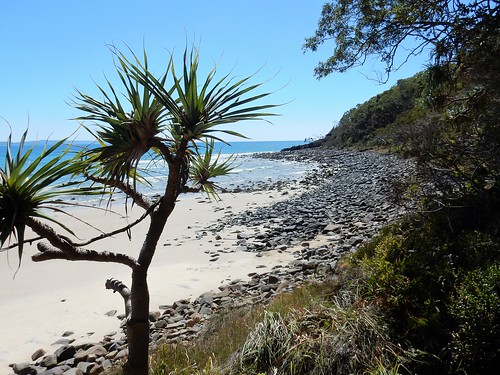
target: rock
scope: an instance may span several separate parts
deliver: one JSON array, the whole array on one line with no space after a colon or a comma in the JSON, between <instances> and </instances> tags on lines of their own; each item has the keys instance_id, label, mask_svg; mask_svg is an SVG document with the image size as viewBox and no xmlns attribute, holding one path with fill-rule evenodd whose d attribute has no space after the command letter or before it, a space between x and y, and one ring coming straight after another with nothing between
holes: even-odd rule
<instances>
[{"instance_id":1,"label":"rock","mask_svg":"<svg viewBox=\"0 0 500 375\"><path fill-rule=\"evenodd\" d=\"M63 338L59 339L51 345L61 345L63 346L68 345L74 342L76 340L73 338Z\"/></svg>"},{"instance_id":2,"label":"rock","mask_svg":"<svg viewBox=\"0 0 500 375\"><path fill-rule=\"evenodd\" d=\"M203 318L201 313L196 313L192 315L188 321L186 321L186 326L188 327L192 327L196 324L201 323L199 322L203 321Z\"/></svg>"},{"instance_id":3,"label":"rock","mask_svg":"<svg viewBox=\"0 0 500 375\"><path fill-rule=\"evenodd\" d=\"M79 370L85 375L89 374L91 369L93 368L95 364L92 362L80 362L79 364L78 362L77 369Z\"/></svg>"},{"instance_id":4,"label":"rock","mask_svg":"<svg viewBox=\"0 0 500 375\"><path fill-rule=\"evenodd\" d=\"M153 311L155 312L150 312L149 315L149 320L150 322L154 322L158 320L160 318L161 314L159 311Z\"/></svg>"},{"instance_id":5,"label":"rock","mask_svg":"<svg viewBox=\"0 0 500 375\"><path fill-rule=\"evenodd\" d=\"M125 358L128 354L128 349L123 349L118 352L114 358L114 359L118 360L119 359Z\"/></svg>"},{"instance_id":6,"label":"rock","mask_svg":"<svg viewBox=\"0 0 500 375\"><path fill-rule=\"evenodd\" d=\"M46 354L46 352L45 350L40 348L33 353L31 357L32 361L35 361L40 358L44 355Z\"/></svg>"},{"instance_id":7,"label":"rock","mask_svg":"<svg viewBox=\"0 0 500 375\"><path fill-rule=\"evenodd\" d=\"M72 331L65 331L62 335L62 337L67 337L72 335L75 333Z\"/></svg>"},{"instance_id":8,"label":"rock","mask_svg":"<svg viewBox=\"0 0 500 375\"><path fill-rule=\"evenodd\" d=\"M101 366L103 369L104 370L106 370L112 367L113 366L112 362L108 359L104 359L106 360L102 361Z\"/></svg>"},{"instance_id":9,"label":"rock","mask_svg":"<svg viewBox=\"0 0 500 375\"><path fill-rule=\"evenodd\" d=\"M179 321L179 322L167 325L166 328L171 330L179 328L184 328L186 324L184 321Z\"/></svg>"},{"instance_id":10,"label":"rock","mask_svg":"<svg viewBox=\"0 0 500 375\"><path fill-rule=\"evenodd\" d=\"M12 365L13 372L17 375L33 375L37 374L37 370L35 366L30 364L31 363L16 363Z\"/></svg>"},{"instance_id":11,"label":"rock","mask_svg":"<svg viewBox=\"0 0 500 375\"><path fill-rule=\"evenodd\" d=\"M57 355L53 354L43 357L43 358L40 362L41 367L45 367L50 368L55 366L58 364L58 360Z\"/></svg>"},{"instance_id":12,"label":"rock","mask_svg":"<svg viewBox=\"0 0 500 375\"><path fill-rule=\"evenodd\" d=\"M89 373L89 375L97 375L102 373L106 370L105 369L101 364L94 364L94 367L92 367Z\"/></svg>"},{"instance_id":13,"label":"rock","mask_svg":"<svg viewBox=\"0 0 500 375\"><path fill-rule=\"evenodd\" d=\"M210 292L205 292L207 293L203 293L198 299L198 303L203 306L204 305L211 305L214 301L214 293Z\"/></svg>"},{"instance_id":14,"label":"rock","mask_svg":"<svg viewBox=\"0 0 500 375\"><path fill-rule=\"evenodd\" d=\"M231 290L227 289L213 295L214 300L215 299L218 299L226 297L230 295L230 291Z\"/></svg>"},{"instance_id":15,"label":"rock","mask_svg":"<svg viewBox=\"0 0 500 375\"><path fill-rule=\"evenodd\" d=\"M205 320L221 309L245 306L255 303L263 303L281 291L288 291L312 277L318 281L331 273L342 253L352 251L369 238L385 224L398 218L407 211L397 206L389 198L390 190L387 183L393 176L412 175L412 166L410 162L402 161L390 155L383 155L367 152L350 152L318 149L266 154L265 158L302 161L314 161L318 167L312 168L307 176L299 181L273 183L265 182L232 190L272 189L283 195L294 192L269 206L253 207L240 215L228 209L219 208L224 216L211 226L195 233L197 238L202 238L211 233L217 242L224 239L224 250L212 251L217 246L221 246L220 241L205 252L211 261L219 260L221 254L239 251L250 251L262 258L267 251L293 251L296 260L261 274L255 272L249 273L250 281L232 280L219 287L219 292L206 292L192 302L188 299L179 300L170 305L160 305L159 309L165 311L150 313L152 348L158 348L162 343L188 341L199 333ZM39 365L53 368L46 370L28 365L22 368L29 374L34 371L48 375L51 370L70 375L81 374L99 374L116 362L126 357L128 353L126 339L114 340L106 336L100 345L102 351L91 352L98 344L72 347L74 339L66 337L55 344L62 345L53 355L43 357ZM121 327L125 329L124 313L116 316L122 320ZM34 362L45 354L33 353ZM315 246L317 238L325 245L319 247ZM117 311L111 310L106 315L115 316ZM257 267L262 271L268 266L263 264ZM74 332L68 331L63 334L70 337Z\"/></svg>"},{"instance_id":16,"label":"rock","mask_svg":"<svg viewBox=\"0 0 500 375\"><path fill-rule=\"evenodd\" d=\"M87 349L78 351L74 356L75 362L78 363L84 361L86 361L93 362L89 359L95 358L99 356L104 356L109 352L101 345L94 345Z\"/></svg>"},{"instance_id":17,"label":"rock","mask_svg":"<svg viewBox=\"0 0 500 375\"><path fill-rule=\"evenodd\" d=\"M261 289L262 292L267 292L272 291L277 289L277 285L275 284L264 284L266 285L262 285L260 289Z\"/></svg>"},{"instance_id":18,"label":"rock","mask_svg":"<svg viewBox=\"0 0 500 375\"><path fill-rule=\"evenodd\" d=\"M322 232L325 233L332 232L336 232L340 230L341 229L341 225L334 223L330 223L324 228Z\"/></svg>"},{"instance_id":19,"label":"rock","mask_svg":"<svg viewBox=\"0 0 500 375\"><path fill-rule=\"evenodd\" d=\"M54 353L57 356L58 362L61 362L71 358L75 355L76 351L76 347L69 345L65 345L56 350Z\"/></svg>"},{"instance_id":20,"label":"rock","mask_svg":"<svg viewBox=\"0 0 500 375\"><path fill-rule=\"evenodd\" d=\"M167 323L168 324L165 320L159 320L154 323L154 327L160 329L167 327Z\"/></svg>"},{"instance_id":21,"label":"rock","mask_svg":"<svg viewBox=\"0 0 500 375\"><path fill-rule=\"evenodd\" d=\"M80 369L76 368L71 368L63 373L63 375L84 375L84 374Z\"/></svg>"},{"instance_id":22,"label":"rock","mask_svg":"<svg viewBox=\"0 0 500 375\"><path fill-rule=\"evenodd\" d=\"M182 299L173 303L172 307L174 308L172 309L178 310L179 308L183 308L190 303L190 300L188 299Z\"/></svg>"},{"instance_id":23,"label":"rock","mask_svg":"<svg viewBox=\"0 0 500 375\"><path fill-rule=\"evenodd\" d=\"M42 372L40 372L36 375L62 375L71 368L67 365L60 365L62 366L53 367Z\"/></svg>"},{"instance_id":24,"label":"rock","mask_svg":"<svg viewBox=\"0 0 500 375\"><path fill-rule=\"evenodd\" d=\"M268 283L271 284L276 284L280 282L280 278L274 275L269 275L268 279L267 280Z\"/></svg>"},{"instance_id":25,"label":"rock","mask_svg":"<svg viewBox=\"0 0 500 375\"><path fill-rule=\"evenodd\" d=\"M107 312L106 311L105 315L111 317L116 315L117 314L117 310L111 310Z\"/></svg>"}]
</instances>

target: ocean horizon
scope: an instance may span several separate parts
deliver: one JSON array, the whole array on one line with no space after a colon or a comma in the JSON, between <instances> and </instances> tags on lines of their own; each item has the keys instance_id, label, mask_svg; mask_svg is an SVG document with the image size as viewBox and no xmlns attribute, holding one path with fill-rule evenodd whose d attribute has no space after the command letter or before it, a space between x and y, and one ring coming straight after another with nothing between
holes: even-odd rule
<instances>
[{"instance_id":1,"label":"ocean horizon","mask_svg":"<svg viewBox=\"0 0 500 375\"><path fill-rule=\"evenodd\" d=\"M233 171L228 175L215 178L213 182L221 189L232 190L254 188L259 185L266 184L271 184L282 181L299 180L311 169L311 164L292 161L255 158L251 154L260 153L277 152L285 148L304 144L304 141L236 141L227 143L215 142L214 147L214 155L221 154L220 159L225 160L233 155ZM141 187L141 191L148 195L157 195L162 193L168 169L164 163L159 162L145 156L138 166L148 172L144 174L149 184ZM27 141L24 146L26 151L29 147L34 147L30 159L36 158L45 147L52 145L58 141ZM96 142L86 141L67 142L76 151L84 147L91 147ZM4 169L7 146L6 142L0 142L0 164ZM89 205L95 200L100 200L96 197L78 197L73 198L78 201L84 200ZM12 142L11 152L15 154L19 146L19 142ZM66 147L60 147L62 151Z\"/></svg>"}]
</instances>

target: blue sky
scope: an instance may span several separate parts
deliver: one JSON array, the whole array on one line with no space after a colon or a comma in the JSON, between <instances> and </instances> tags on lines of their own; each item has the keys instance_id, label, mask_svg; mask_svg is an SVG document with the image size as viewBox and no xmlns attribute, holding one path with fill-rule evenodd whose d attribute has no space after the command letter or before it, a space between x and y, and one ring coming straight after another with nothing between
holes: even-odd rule
<instances>
[{"instance_id":1,"label":"blue sky","mask_svg":"<svg viewBox=\"0 0 500 375\"><path fill-rule=\"evenodd\" d=\"M124 51L127 44L135 53L141 53L144 45L153 70L160 72L172 51L180 57L187 43L200 46L200 65L208 71L216 64L219 75L232 71L233 76L246 76L256 72L255 81L267 81L264 87L265 91L276 91L269 98L272 103L288 103L277 109L280 116L271 119L272 125L265 122L249 122L231 127L254 140L302 140L307 137L317 137L325 135L347 110L392 86L399 79L409 77L424 67L426 56L416 59L392 76L389 82L383 85L368 79L383 68L374 60L367 63L365 67L342 74L334 74L319 81L312 74L318 61L328 56L331 46L326 45L316 53L303 53L302 48L305 38L314 34L324 0L257 0L249 1L205 0L176 2L164 0L87 0L83 1L53 0L3 0L0 9L0 119L0 141L5 141L10 131L7 121L13 129L14 139L18 139L28 125L30 140L58 139L72 135L78 139L92 139L83 129L78 130L78 122L70 119L82 114L68 104L76 89L96 96L95 82L103 85L105 76L113 82L116 78L112 55L108 47L111 43Z\"/></svg>"}]
</instances>

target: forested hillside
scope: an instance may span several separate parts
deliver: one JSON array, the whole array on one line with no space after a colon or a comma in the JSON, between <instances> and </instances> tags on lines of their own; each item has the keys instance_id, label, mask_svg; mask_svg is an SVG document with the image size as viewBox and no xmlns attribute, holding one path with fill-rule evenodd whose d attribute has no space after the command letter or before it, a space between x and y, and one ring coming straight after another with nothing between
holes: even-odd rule
<instances>
[{"instance_id":1,"label":"forested hillside","mask_svg":"<svg viewBox=\"0 0 500 375\"><path fill-rule=\"evenodd\" d=\"M390 135L390 130L397 131L396 126L412 120L412 115L417 107L422 105L428 84L428 73L422 72L410 78L399 80L396 85L388 90L353 108L344 113L337 126L332 129L323 139L316 143L325 147L346 148L350 147L363 148L374 146L390 145L394 143L394 137Z\"/></svg>"}]
</instances>

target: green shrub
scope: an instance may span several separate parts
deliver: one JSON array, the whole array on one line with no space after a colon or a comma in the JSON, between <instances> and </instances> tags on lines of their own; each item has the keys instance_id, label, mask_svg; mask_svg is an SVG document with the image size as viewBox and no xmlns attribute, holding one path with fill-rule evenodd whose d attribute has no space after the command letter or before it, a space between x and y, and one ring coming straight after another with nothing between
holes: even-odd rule
<instances>
[{"instance_id":1,"label":"green shrub","mask_svg":"<svg viewBox=\"0 0 500 375\"><path fill-rule=\"evenodd\" d=\"M470 270L489 265L493 262L500 260L500 244L498 240L491 235L480 231L473 231L462 236L460 243L460 247L462 251L461 256L461 266L466 269L470 269Z\"/></svg>"},{"instance_id":2,"label":"green shrub","mask_svg":"<svg viewBox=\"0 0 500 375\"><path fill-rule=\"evenodd\" d=\"M439 352L447 343L449 338L446 332L449 321L446 305L455 283L455 272L453 260L453 248L434 235L432 228L428 223L413 219L398 223L390 227L354 256L353 261L363 270L365 277L363 292L366 299L384 307L391 320L391 325L398 339L403 342L407 340L415 347L431 352Z\"/></svg>"},{"instance_id":3,"label":"green shrub","mask_svg":"<svg viewBox=\"0 0 500 375\"><path fill-rule=\"evenodd\" d=\"M463 281L458 288L457 293L450 306L450 312L459 325L453 332L453 338L451 346L454 360L467 369L472 370L476 373L485 373L490 370L496 373L500 364L500 264L494 264L489 267L468 272Z\"/></svg>"}]
</instances>

